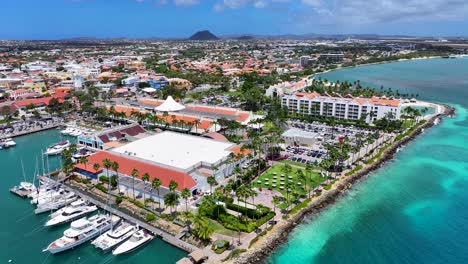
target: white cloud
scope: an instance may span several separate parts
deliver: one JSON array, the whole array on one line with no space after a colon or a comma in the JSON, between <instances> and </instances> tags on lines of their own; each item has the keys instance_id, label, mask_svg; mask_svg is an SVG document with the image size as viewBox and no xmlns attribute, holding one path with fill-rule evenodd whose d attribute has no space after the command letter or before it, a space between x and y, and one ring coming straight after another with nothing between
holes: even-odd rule
<instances>
[{"instance_id":1,"label":"white cloud","mask_svg":"<svg viewBox=\"0 0 468 264\"><path fill-rule=\"evenodd\" d=\"M292 0L223 0L214 5L214 10L217 11L222 11L228 8L231 9L237 9L246 6L252 6L256 8L264 8L272 4L273 3L282 3L289 2Z\"/></svg>"},{"instance_id":2,"label":"white cloud","mask_svg":"<svg viewBox=\"0 0 468 264\"><path fill-rule=\"evenodd\" d=\"M468 15L468 0L351 0L334 0L326 3L321 0L301 0L303 4L312 7L302 12L304 17L313 17L323 22L332 23L341 23L364 24L383 22L402 21L429 21L467 19Z\"/></svg>"},{"instance_id":3,"label":"white cloud","mask_svg":"<svg viewBox=\"0 0 468 264\"><path fill-rule=\"evenodd\" d=\"M180 6L192 6L198 4L199 4L199 0L174 0L175 5Z\"/></svg>"}]
</instances>

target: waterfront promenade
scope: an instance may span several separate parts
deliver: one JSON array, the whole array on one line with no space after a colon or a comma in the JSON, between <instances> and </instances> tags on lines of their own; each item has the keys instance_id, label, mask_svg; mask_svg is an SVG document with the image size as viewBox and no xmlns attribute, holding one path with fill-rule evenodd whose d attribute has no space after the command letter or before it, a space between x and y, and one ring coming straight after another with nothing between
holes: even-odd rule
<instances>
[{"instance_id":1,"label":"waterfront promenade","mask_svg":"<svg viewBox=\"0 0 468 264\"><path fill-rule=\"evenodd\" d=\"M0 139L17 137L38 132L56 128L64 124L63 122L58 122L54 123L42 126L36 126L30 129L20 131L16 131L12 133L3 135L0 135Z\"/></svg>"}]
</instances>

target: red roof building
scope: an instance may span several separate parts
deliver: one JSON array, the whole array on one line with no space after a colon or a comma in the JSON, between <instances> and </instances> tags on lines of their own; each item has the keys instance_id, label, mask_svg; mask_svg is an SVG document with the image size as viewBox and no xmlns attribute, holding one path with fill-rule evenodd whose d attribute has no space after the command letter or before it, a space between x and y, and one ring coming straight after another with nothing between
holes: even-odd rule
<instances>
[{"instance_id":1,"label":"red roof building","mask_svg":"<svg viewBox=\"0 0 468 264\"><path fill-rule=\"evenodd\" d=\"M97 163L103 168L103 160L108 159L113 162L117 162L119 165L118 173L131 177L133 169L136 169L140 172L138 177L140 180L143 174L148 173L150 176L149 182L152 182L156 178L160 179L164 187L168 188L170 182L173 180L178 183L178 190L181 191L185 188L192 189L198 184L188 174L178 171L166 168L149 163L127 157L114 154L105 151L101 151L87 157L88 163L84 164L78 163L74 167L94 174L98 172L93 169L93 165Z\"/></svg>"}]
</instances>

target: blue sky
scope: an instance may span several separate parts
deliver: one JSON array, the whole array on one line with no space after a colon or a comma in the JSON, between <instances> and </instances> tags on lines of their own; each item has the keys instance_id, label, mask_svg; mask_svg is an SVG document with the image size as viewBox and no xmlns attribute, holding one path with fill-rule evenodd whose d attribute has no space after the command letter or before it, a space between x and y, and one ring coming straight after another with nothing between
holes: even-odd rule
<instances>
[{"instance_id":1,"label":"blue sky","mask_svg":"<svg viewBox=\"0 0 468 264\"><path fill-rule=\"evenodd\" d=\"M344 33L368 33L449 36L468 36L468 0L1 0L0 31L0 39L56 39L72 37L125 37L134 38L157 37L188 37L197 30L208 29L217 35L236 34L284 34L323 33L327 34Z\"/></svg>"}]
</instances>

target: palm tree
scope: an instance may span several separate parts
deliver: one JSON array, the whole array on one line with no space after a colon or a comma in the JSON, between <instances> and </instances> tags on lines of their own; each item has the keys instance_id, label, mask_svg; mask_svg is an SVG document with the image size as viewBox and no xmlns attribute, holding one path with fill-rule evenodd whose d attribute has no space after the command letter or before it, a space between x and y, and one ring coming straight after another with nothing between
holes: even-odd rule
<instances>
[{"instance_id":1,"label":"palm tree","mask_svg":"<svg viewBox=\"0 0 468 264\"><path fill-rule=\"evenodd\" d=\"M111 188L110 184L109 169L111 168L112 164L112 163L109 159L105 158L107 159L103 160L103 166L105 167L106 171L107 178L108 182L108 199L110 199L110 192Z\"/></svg>"},{"instance_id":2,"label":"palm tree","mask_svg":"<svg viewBox=\"0 0 468 264\"><path fill-rule=\"evenodd\" d=\"M200 119L196 119L194 122L195 127L196 131L197 134L198 132L198 127L201 123Z\"/></svg>"},{"instance_id":3,"label":"palm tree","mask_svg":"<svg viewBox=\"0 0 468 264\"><path fill-rule=\"evenodd\" d=\"M146 191L146 185L150 178L150 175L148 173L144 173L142 177L142 180L144 184L143 199L145 205L146 203L145 193Z\"/></svg>"},{"instance_id":4,"label":"palm tree","mask_svg":"<svg viewBox=\"0 0 468 264\"><path fill-rule=\"evenodd\" d=\"M188 198L192 197L191 196L191 193L189 189L188 188L184 188L181 193L181 196L184 200L185 198L185 205L186 213L188 213Z\"/></svg>"},{"instance_id":5,"label":"palm tree","mask_svg":"<svg viewBox=\"0 0 468 264\"><path fill-rule=\"evenodd\" d=\"M132 181L133 179L132 183L133 197L134 201L136 199L135 196L135 178L138 177L139 173L140 172L136 169L133 169L131 173L132 177Z\"/></svg>"},{"instance_id":6,"label":"palm tree","mask_svg":"<svg viewBox=\"0 0 468 264\"><path fill-rule=\"evenodd\" d=\"M278 196L274 196L272 199L272 202L274 206L274 208L273 212L276 213L276 204L277 204L281 201L279 197Z\"/></svg>"},{"instance_id":7,"label":"palm tree","mask_svg":"<svg viewBox=\"0 0 468 264\"><path fill-rule=\"evenodd\" d=\"M290 203L290 193L292 190L291 188L293 187L292 183L288 180L285 185L287 194L288 209L289 211Z\"/></svg>"},{"instance_id":8,"label":"palm tree","mask_svg":"<svg viewBox=\"0 0 468 264\"><path fill-rule=\"evenodd\" d=\"M79 163L84 165L85 166L85 170L88 162L88 159L84 156L82 157L80 157L79 162Z\"/></svg>"},{"instance_id":9,"label":"palm tree","mask_svg":"<svg viewBox=\"0 0 468 264\"><path fill-rule=\"evenodd\" d=\"M298 178L304 185L304 190L307 190L307 178L303 171L301 170L303 169L297 169L297 172Z\"/></svg>"},{"instance_id":10,"label":"palm tree","mask_svg":"<svg viewBox=\"0 0 468 264\"><path fill-rule=\"evenodd\" d=\"M165 204L171 208L171 215L172 213L173 206L174 208L177 203L177 199L178 201L179 196L178 194L174 192L169 192L171 193L167 193L164 197L164 200Z\"/></svg>"},{"instance_id":11,"label":"palm tree","mask_svg":"<svg viewBox=\"0 0 468 264\"><path fill-rule=\"evenodd\" d=\"M215 119L213 122L212 120L212 125L214 126L214 130L216 133L217 129L216 129L218 124L219 124Z\"/></svg>"},{"instance_id":12,"label":"palm tree","mask_svg":"<svg viewBox=\"0 0 468 264\"><path fill-rule=\"evenodd\" d=\"M120 191L119 176L118 172L119 166L119 164L118 163L114 161L111 166L113 171L115 171L116 175L117 184L118 190L119 195L120 195Z\"/></svg>"},{"instance_id":13,"label":"palm tree","mask_svg":"<svg viewBox=\"0 0 468 264\"><path fill-rule=\"evenodd\" d=\"M161 184L162 184L160 179L158 178L154 178L152 182L152 188L157 190L158 199L159 205L159 210L161 209L161 205L160 194L159 195Z\"/></svg>"},{"instance_id":14,"label":"palm tree","mask_svg":"<svg viewBox=\"0 0 468 264\"><path fill-rule=\"evenodd\" d=\"M307 190L308 196L309 200L310 199L311 187L312 183L311 182L312 169L313 169L311 165L309 163L306 165L306 169L305 169L307 176L305 179L306 179L306 186L305 186Z\"/></svg>"},{"instance_id":15,"label":"palm tree","mask_svg":"<svg viewBox=\"0 0 468 264\"><path fill-rule=\"evenodd\" d=\"M210 186L210 194L214 193L212 191L212 187L217 184L217 183L216 179L212 176L211 176L207 178L207 182Z\"/></svg>"},{"instance_id":16,"label":"palm tree","mask_svg":"<svg viewBox=\"0 0 468 264\"><path fill-rule=\"evenodd\" d=\"M171 180L169 185L169 189L172 193L173 192L178 188L178 183L176 181L172 180Z\"/></svg>"},{"instance_id":17,"label":"palm tree","mask_svg":"<svg viewBox=\"0 0 468 264\"><path fill-rule=\"evenodd\" d=\"M96 171L98 171L100 168L101 167L100 164L96 163L93 165L93 169Z\"/></svg>"}]
</instances>

